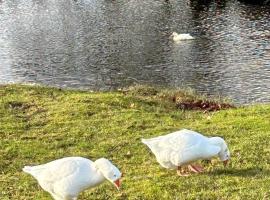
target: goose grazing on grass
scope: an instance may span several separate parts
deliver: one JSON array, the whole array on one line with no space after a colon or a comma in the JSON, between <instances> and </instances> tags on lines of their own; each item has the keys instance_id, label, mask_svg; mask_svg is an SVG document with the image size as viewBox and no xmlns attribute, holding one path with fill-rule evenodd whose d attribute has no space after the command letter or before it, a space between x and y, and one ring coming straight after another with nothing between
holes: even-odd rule
<instances>
[{"instance_id":1,"label":"goose grazing on grass","mask_svg":"<svg viewBox=\"0 0 270 200\"><path fill-rule=\"evenodd\" d=\"M40 186L46 191L50 193L55 200L77 200L79 193L88 188L94 187L100 184L106 180L108 180L112 183L119 189L120 185L121 172L108 160L104 158L99 159L94 162L88 159L80 157L68 157L60 159L42 165L34 166L24 166L23 171L30 174L37 179Z\"/></svg>"},{"instance_id":2,"label":"goose grazing on grass","mask_svg":"<svg viewBox=\"0 0 270 200\"><path fill-rule=\"evenodd\" d=\"M157 160L163 168L172 169L176 169L178 175L183 176L187 176L190 174L186 171L185 166L192 172L199 173L203 171L203 167L191 163L201 159L206 159L208 160L215 156L218 156L225 166L230 158L230 153L228 149L227 145L224 140L220 137L208 137L204 136L197 132L185 129L182 130L165 135L149 139L142 139L142 142L148 146L155 155Z\"/></svg>"},{"instance_id":3,"label":"goose grazing on grass","mask_svg":"<svg viewBox=\"0 0 270 200\"><path fill-rule=\"evenodd\" d=\"M173 32L171 36L172 36L172 39L176 42L183 40L192 40L195 38L193 37L189 34L179 34L175 32Z\"/></svg>"}]
</instances>

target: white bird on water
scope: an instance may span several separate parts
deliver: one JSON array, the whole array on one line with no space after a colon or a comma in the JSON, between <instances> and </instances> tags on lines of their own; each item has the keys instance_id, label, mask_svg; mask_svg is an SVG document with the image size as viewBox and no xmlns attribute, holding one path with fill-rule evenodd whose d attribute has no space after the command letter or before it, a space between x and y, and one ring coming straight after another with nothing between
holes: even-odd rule
<instances>
[{"instance_id":1,"label":"white bird on water","mask_svg":"<svg viewBox=\"0 0 270 200\"><path fill-rule=\"evenodd\" d=\"M179 34L175 32L173 32L171 36L172 36L172 39L176 42L183 40L191 40L196 39L189 34Z\"/></svg>"},{"instance_id":2,"label":"white bird on water","mask_svg":"<svg viewBox=\"0 0 270 200\"><path fill-rule=\"evenodd\" d=\"M157 160L163 168L172 169L176 169L178 175L183 176L188 176L189 174L183 168L184 166L188 166L188 169L193 172L198 173L203 171L203 168L201 166L192 164L194 162L201 159L206 159L208 160L215 156L219 157L221 161L223 161L225 167L230 157L230 153L227 146L226 142L220 137L207 137L197 132L185 129L175 132L171 133L167 135L156 137L149 139L142 139L142 142L148 146L155 155Z\"/></svg>"},{"instance_id":3,"label":"white bird on water","mask_svg":"<svg viewBox=\"0 0 270 200\"><path fill-rule=\"evenodd\" d=\"M80 157L68 157L60 159L45 164L34 166L24 166L23 171L30 174L35 178L36 178L40 186L46 191L50 193L52 197L56 200L77 200L80 192L89 188L94 187L100 184L106 180L108 180L112 183L119 189L120 185L121 172L108 160L104 158L100 158L94 162L88 159Z\"/></svg>"}]
</instances>

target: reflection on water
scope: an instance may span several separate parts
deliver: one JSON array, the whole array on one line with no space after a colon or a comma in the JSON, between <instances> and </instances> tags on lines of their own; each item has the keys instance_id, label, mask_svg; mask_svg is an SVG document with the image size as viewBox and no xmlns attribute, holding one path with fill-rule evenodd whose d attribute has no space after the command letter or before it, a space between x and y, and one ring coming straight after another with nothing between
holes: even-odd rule
<instances>
[{"instance_id":1,"label":"reflection on water","mask_svg":"<svg viewBox=\"0 0 270 200\"><path fill-rule=\"evenodd\" d=\"M162 0L139 1L135 0L119 0L115 1L103 0L15 0L0 2L0 83L13 82L32 82L64 87L108 90L136 83L160 85L175 87L190 87L204 94L228 96L238 103L270 102L270 11L269 7L244 5L235 0L230 0L226 2L213 1L200 5L193 1L175 0L166 3ZM195 36L195 40L182 42L175 44L168 38L173 31L181 33L190 33Z\"/></svg>"}]
</instances>

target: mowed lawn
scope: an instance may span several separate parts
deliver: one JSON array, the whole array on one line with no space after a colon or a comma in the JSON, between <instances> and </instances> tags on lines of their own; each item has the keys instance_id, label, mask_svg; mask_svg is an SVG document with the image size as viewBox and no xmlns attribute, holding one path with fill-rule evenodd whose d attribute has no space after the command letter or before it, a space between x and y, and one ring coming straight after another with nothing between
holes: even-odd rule
<instances>
[{"instance_id":1,"label":"mowed lawn","mask_svg":"<svg viewBox=\"0 0 270 200\"><path fill-rule=\"evenodd\" d=\"M0 200L47 200L51 199L50 195L41 189L34 178L22 171L23 165L32 165L44 163L67 156L82 156L94 160L101 157L105 157L112 161L124 174L121 191L117 191L111 183L107 182L93 189L89 189L82 193L79 199L135 199L156 200L163 199L167 200L200 199L270 199L270 105L257 105L212 112L184 110L177 109L174 102L162 97L158 92L119 91L115 92L89 92L59 89L36 86L10 85L0 86ZM223 165L215 158L212 164L202 161L205 168L204 173L187 177L178 177L176 172L162 168L157 162L154 156L146 146L141 143L141 138L148 138L169 133L184 128L191 129L209 136L219 136L224 137L228 144L231 152L231 161L228 167L224 169Z\"/></svg>"}]
</instances>

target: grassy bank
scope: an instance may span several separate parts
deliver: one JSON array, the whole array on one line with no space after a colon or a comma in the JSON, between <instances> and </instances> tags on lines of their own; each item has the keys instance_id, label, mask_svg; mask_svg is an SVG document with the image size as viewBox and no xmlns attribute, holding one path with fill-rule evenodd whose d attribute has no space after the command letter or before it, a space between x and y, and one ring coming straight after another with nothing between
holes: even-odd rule
<instances>
[{"instance_id":1,"label":"grassy bank","mask_svg":"<svg viewBox=\"0 0 270 200\"><path fill-rule=\"evenodd\" d=\"M270 150L269 146L270 136L270 105L261 105L210 112L204 112L200 110L182 110L176 108L175 99L186 98L187 94L182 93L170 100L168 92L161 93L155 90L137 90L101 93L63 90L33 86L8 85L0 87L0 200L27 200L34 199L50 200L50 196L40 188L34 179L20 170L25 164L38 164L43 163L66 156L83 156L94 160L100 157L106 157L118 166L125 175L122 180L122 188L119 193L109 182L94 189L88 190L81 195L79 199L200 199L270 199ZM218 135L224 137L228 143L232 156L232 160L228 168L224 169L221 163L216 160L212 166L204 162L207 171L203 174L187 177L178 177L175 171L170 171L160 167L147 147L140 142L141 137L147 138L168 133L182 128L186 128L194 130L210 135Z\"/></svg>"}]
</instances>

